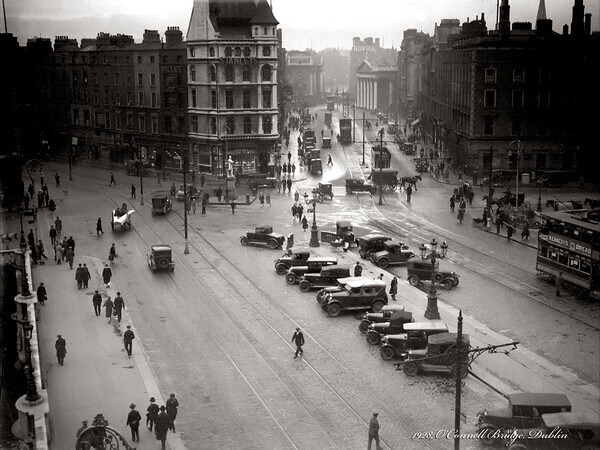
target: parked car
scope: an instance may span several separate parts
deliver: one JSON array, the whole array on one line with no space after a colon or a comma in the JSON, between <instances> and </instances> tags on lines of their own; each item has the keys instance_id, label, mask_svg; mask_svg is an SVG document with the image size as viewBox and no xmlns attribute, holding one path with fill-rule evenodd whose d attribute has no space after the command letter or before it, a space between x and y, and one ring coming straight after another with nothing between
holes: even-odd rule
<instances>
[{"instance_id":1,"label":"parked car","mask_svg":"<svg viewBox=\"0 0 600 450\"><path fill-rule=\"evenodd\" d=\"M355 192L368 192L372 194L377 193L377 187L372 184L364 182L366 180L355 178L345 179L345 188L347 194L351 194Z\"/></svg>"},{"instance_id":2,"label":"parked car","mask_svg":"<svg viewBox=\"0 0 600 450\"><path fill-rule=\"evenodd\" d=\"M193 197L197 197L198 195L198 190L196 186L190 184L185 186L186 188L186 192L189 196ZM179 202L184 200L184 184L180 184L179 189L176 194L176 198Z\"/></svg>"},{"instance_id":3,"label":"parked car","mask_svg":"<svg viewBox=\"0 0 600 450\"><path fill-rule=\"evenodd\" d=\"M244 237L243 235L240 239L241 244L245 246L252 244L265 244L272 249L282 248L286 238L282 235L274 232L271 226L259 226L261 227L256 227L254 232L248 231Z\"/></svg>"},{"instance_id":4,"label":"parked car","mask_svg":"<svg viewBox=\"0 0 600 450\"><path fill-rule=\"evenodd\" d=\"M457 369L456 361L457 353L457 333L441 333L429 336L426 349L409 350L406 361L397 364L398 369L402 369L407 376L414 376L421 372L432 372L449 374L455 378ZM461 378L465 378L468 374L469 362L466 351L461 358ZM469 335L463 333L462 340L465 349L468 349L470 341Z\"/></svg>"},{"instance_id":5,"label":"parked car","mask_svg":"<svg viewBox=\"0 0 600 450\"><path fill-rule=\"evenodd\" d=\"M370 313L366 313L363 318L359 324L358 328L361 333L366 334L367 331L370 325L374 323L386 322L390 320L396 314L401 313L405 311L405 306L397 304L389 304L384 306L380 312Z\"/></svg>"},{"instance_id":6,"label":"parked car","mask_svg":"<svg viewBox=\"0 0 600 450\"><path fill-rule=\"evenodd\" d=\"M353 226L351 222L345 220L341 220L336 222L336 231L337 237L343 241L348 243L350 245L354 244L356 240L353 231Z\"/></svg>"},{"instance_id":7,"label":"parked car","mask_svg":"<svg viewBox=\"0 0 600 450\"><path fill-rule=\"evenodd\" d=\"M368 234L357 239L357 244L359 248L359 255L364 259L370 259L371 255L374 253L381 251L385 249L384 243L391 240L393 238L379 234Z\"/></svg>"},{"instance_id":8,"label":"parked car","mask_svg":"<svg viewBox=\"0 0 600 450\"><path fill-rule=\"evenodd\" d=\"M385 282L381 280L374 280L361 277L354 282L350 280L345 286L343 291L328 293L322 298L320 303L323 310L333 317L338 316L342 310L371 310L378 313L388 301Z\"/></svg>"},{"instance_id":9,"label":"parked car","mask_svg":"<svg viewBox=\"0 0 600 450\"><path fill-rule=\"evenodd\" d=\"M408 281L413 286L417 286L422 280L431 281L442 284L448 291L459 284L459 276L454 272L439 271L439 263L437 260L434 265L430 261L412 260L407 261L407 267Z\"/></svg>"},{"instance_id":10,"label":"parked car","mask_svg":"<svg viewBox=\"0 0 600 450\"><path fill-rule=\"evenodd\" d=\"M153 271L160 270L169 270L174 271L175 264L172 259L172 248L168 245L154 245L150 247L150 250L147 254L147 261L148 265Z\"/></svg>"},{"instance_id":11,"label":"parked car","mask_svg":"<svg viewBox=\"0 0 600 450\"><path fill-rule=\"evenodd\" d=\"M306 292L313 289L323 288L338 285L338 279L344 279L351 276L351 268L333 265L322 267L320 273L307 273L300 278L299 283L299 287L301 291Z\"/></svg>"},{"instance_id":12,"label":"parked car","mask_svg":"<svg viewBox=\"0 0 600 450\"><path fill-rule=\"evenodd\" d=\"M247 182L248 186L252 189L267 188L275 188L277 179L274 177L270 177L266 174L246 174Z\"/></svg>"},{"instance_id":13,"label":"parked car","mask_svg":"<svg viewBox=\"0 0 600 450\"><path fill-rule=\"evenodd\" d=\"M298 249L294 251L290 249L281 257L275 260L275 267L277 275L285 275L289 269L294 266L298 266L305 265L310 256L310 251L306 249Z\"/></svg>"},{"instance_id":14,"label":"parked car","mask_svg":"<svg viewBox=\"0 0 600 450\"><path fill-rule=\"evenodd\" d=\"M403 264L416 255L410 250L408 246L400 242L388 241L383 243L383 250L371 254L371 261L375 264L382 268L385 268L392 264Z\"/></svg>"},{"instance_id":15,"label":"parked car","mask_svg":"<svg viewBox=\"0 0 600 450\"><path fill-rule=\"evenodd\" d=\"M172 202L170 198L166 195L162 195L158 196L152 196L152 215L158 214L162 214L166 215L172 208Z\"/></svg>"},{"instance_id":16,"label":"parked car","mask_svg":"<svg viewBox=\"0 0 600 450\"><path fill-rule=\"evenodd\" d=\"M560 393L534 393L526 392L524 393L515 393L507 395L508 403L505 407L494 409L484 409L477 414L477 421L476 425L480 433L480 438L483 443L490 445L497 441L498 430L500 432L517 428L534 428L539 427L543 424L542 419L542 414L571 412L572 407L567 395Z\"/></svg>"},{"instance_id":17,"label":"parked car","mask_svg":"<svg viewBox=\"0 0 600 450\"><path fill-rule=\"evenodd\" d=\"M356 277L350 276L352 277L341 278L337 280L337 284L334 286L326 287L320 290L317 294L316 298L317 302L321 303L322 299L329 293L338 292L344 291L346 286L349 282L356 283L360 281L358 280L369 281L373 278L361 277Z\"/></svg>"},{"instance_id":18,"label":"parked car","mask_svg":"<svg viewBox=\"0 0 600 450\"><path fill-rule=\"evenodd\" d=\"M405 326L414 320L411 312L405 311L400 311L391 316L389 321L369 324L366 334L366 339L369 344L376 345L381 342L381 337L388 334L396 334L405 331Z\"/></svg>"},{"instance_id":19,"label":"parked car","mask_svg":"<svg viewBox=\"0 0 600 450\"><path fill-rule=\"evenodd\" d=\"M448 332L448 327L443 321L429 321L427 322L414 322L404 324L404 333L396 334L389 334L381 338L380 356L385 360L389 360L395 357L402 356L406 356L408 350L423 349L427 347L428 337L432 335Z\"/></svg>"},{"instance_id":20,"label":"parked car","mask_svg":"<svg viewBox=\"0 0 600 450\"><path fill-rule=\"evenodd\" d=\"M527 429L515 429L515 434L520 437L513 442L509 441L504 444L509 449L513 450L520 449L584 449L600 448L600 419L597 413L567 412L542 414L542 424L539 428Z\"/></svg>"},{"instance_id":21,"label":"parked car","mask_svg":"<svg viewBox=\"0 0 600 450\"><path fill-rule=\"evenodd\" d=\"M290 268L286 274L286 282L291 285L299 283L301 277L308 273L319 273L322 267L333 265L337 265L337 258L333 257L311 257L306 261L306 265L302 266L294 266Z\"/></svg>"}]
</instances>

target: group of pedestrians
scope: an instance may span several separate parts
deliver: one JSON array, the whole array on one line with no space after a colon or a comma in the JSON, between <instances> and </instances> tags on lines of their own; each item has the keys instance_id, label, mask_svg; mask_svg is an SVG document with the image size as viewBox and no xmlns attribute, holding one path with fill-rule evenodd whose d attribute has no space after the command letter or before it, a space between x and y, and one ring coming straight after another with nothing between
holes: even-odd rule
<instances>
[{"instance_id":1,"label":"group of pedestrians","mask_svg":"<svg viewBox=\"0 0 600 450\"><path fill-rule=\"evenodd\" d=\"M154 429L156 440L161 441L162 450L165 450L167 435L169 430L176 433L175 422L178 411L179 403L174 393L171 393L165 405L158 406L154 397L150 397L150 404L147 408L146 419L146 426L150 432ZM135 409L136 405L132 403L130 406L131 411L128 413L126 425L130 427L133 442L140 442L139 430L139 426L142 419L140 413Z\"/></svg>"}]
</instances>

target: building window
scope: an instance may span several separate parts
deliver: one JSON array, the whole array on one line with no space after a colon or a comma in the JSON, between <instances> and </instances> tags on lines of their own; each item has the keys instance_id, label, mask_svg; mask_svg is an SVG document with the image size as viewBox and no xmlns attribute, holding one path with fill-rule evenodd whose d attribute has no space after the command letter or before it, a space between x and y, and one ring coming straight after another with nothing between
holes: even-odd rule
<instances>
[{"instance_id":1,"label":"building window","mask_svg":"<svg viewBox=\"0 0 600 450\"><path fill-rule=\"evenodd\" d=\"M138 86L142 86L143 84L143 74L139 73L138 74Z\"/></svg>"},{"instance_id":2,"label":"building window","mask_svg":"<svg viewBox=\"0 0 600 450\"><path fill-rule=\"evenodd\" d=\"M265 25L265 27L263 27L263 35L267 35L268 33L268 29Z\"/></svg>"},{"instance_id":3,"label":"building window","mask_svg":"<svg viewBox=\"0 0 600 450\"><path fill-rule=\"evenodd\" d=\"M251 51L250 47L246 47L248 46L244 47L243 52L244 57L250 57L251 55Z\"/></svg>"},{"instance_id":4,"label":"building window","mask_svg":"<svg viewBox=\"0 0 600 450\"><path fill-rule=\"evenodd\" d=\"M241 57L242 53L242 51L241 47L235 47L234 52L235 57Z\"/></svg>"},{"instance_id":5,"label":"building window","mask_svg":"<svg viewBox=\"0 0 600 450\"><path fill-rule=\"evenodd\" d=\"M168 57L169 56L165 55L163 57L162 63L163 61L163 64L167 64L168 62Z\"/></svg>"},{"instance_id":6,"label":"building window","mask_svg":"<svg viewBox=\"0 0 600 450\"><path fill-rule=\"evenodd\" d=\"M211 93L211 108L214 110L218 109L218 101L217 92L216 90L212 90Z\"/></svg>"},{"instance_id":7,"label":"building window","mask_svg":"<svg viewBox=\"0 0 600 450\"><path fill-rule=\"evenodd\" d=\"M121 105L121 93L119 92L115 92L115 105Z\"/></svg>"},{"instance_id":8,"label":"building window","mask_svg":"<svg viewBox=\"0 0 600 450\"><path fill-rule=\"evenodd\" d=\"M127 106L131 106L132 102L132 93L133 92L129 91L127 93Z\"/></svg>"},{"instance_id":9,"label":"building window","mask_svg":"<svg viewBox=\"0 0 600 450\"><path fill-rule=\"evenodd\" d=\"M197 96L196 89L191 89L191 105L194 109L197 105Z\"/></svg>"},{"instance_id":10,"label":"building window","mask_svg":"<svg viewBox=\"0 0 600 450\"><path fill-rule=\"evenodd\" d=\"M109 104L109 92L110 91L106 90L104 92L104 104L107 105Z\"/></svg>"},{"instance_id":11,"label":"building window","mask_svg":"<svg viewBox=\"0 0 600 450\"><path fill-rule=\"evenodd\" d=\"M195 65L190 65L190 81L195 82L196 80L196 72Z\"/></svg>"},{"instance_id":12,"label":"building window","mask_svg":"<svg viewBox=\"0 0 600 450\"><path fill-rule=\"evenodd\" d=\"M484 107L487 108L495 108L496 106L496 91L494 90L485 90L484 93Z\"/></svg>"},{"instance_id":13,"label":"building window","mask_svg":"<svg viewBox=\"0 0 600 450\"><path fill-rule=\"evenodd\" d=\"M157 94L153 92L151 94L151 107L156 108L157 106Z\"/></svg>"},{"instance_id":14,"label":"building window","mask_svg":"<svg viewBox=\"0 0 600 450\"><path fill-rule=\"evenodd\" d=\"M243 133L246 134L251 134L252 130L252 125L251 118L247 116L243 118Z\"/></svg>"},{"instance_id":15,"label":"building window","mask_svg":"<svg viewBox=\"0 0 600 450\"><path fill-rule=\"evenodd\" d=\"M137 62L138 64L142 64L142 56L137 56Z\"/></svg>"},{"instance_id":16,"label":"building window","mask_svg":"<svg viewBox=\"0 0 600 450\"><path fill-rule=\"evenodd\" d=\"M268 134L270 134L272 131L272 120L271 116L263 116L263 133Z\"/></svg>"},{"instance_id":17,"label":"building window","mask_svg":"<svg viewBox=\"0 0 600 450\"><path fill-rule=\"evenodd\" d=\"M132 78L130 74L127 74L126 79L126 84L127 86L131 86L132 82Z\"/></svg>"},{"instance_id":18,"label":"building window","mask_svg":"<svg viewBox=\"0 0 600 450\"><path fill-rule=\"evenodd\" d=\"M218 134L217 133L217 121L216 117L211 117L210 120L210 133L214 135Z\"/></svg>"},{"instance_id":19,"label":"building window","mask_svg":"<svg viewBox=\"0 0 600 450\"><path fill-rule=\"evenodd\" d=\"M546 153L541 151L540 151L536 153L536 170L545 170L546 168Z\"/></svg>"},{"instance_id":20,"label":"building window","mask_svg":"<svg viewBox=\"0 0 600 450\"><path fill-rule=\"evenodd\" d=\"M251 91L247 89L243 90L243 107L244 109L248 109L251 108Z\"/></svg>"},{"instance_id":21,"label":"building window","mask_svg":"<svg viewBox=\"0 0 600 450\"><path fill-rule=\"evenodd\" d=\"M216 67L213 65L211 65L209 69L210 73L209 75L210 77L210 81L212 82L216 82L217 80L217 76Z\"/></svg>"},{"instance_id":22,"label":"building window","mask_svg":"<svg viewBox=\"0 0 600 450\"><path fill-rule=\"evenodd\" d=\"M144 106L144 92L139 92L138 95L138 106Z\"/></svg>"},{"instance_id":23,"label":"building window","mask_svg":"<svg viewBox=\"0 0 600 450\"><path fill-rule=\"evenodd\" d=\"M492 118L484 118L484 135L487 136L494 136L494 130L495 120Z\"/></svg>"},{"instance_id":24,"label":"building window","mask_svg":"<svg viewBox=\"0 0 600 450\"><path fill-rule=\"evenodd\" d=\"M115 115L115 127L117 130L121 130L122 125L121 120L121 116L120 112L116 112Z\"/></svg>"},{"instance_id":25,"label":"building window","mask_svg":"<svg viewBox=\"0 0 600 450\"><path fill-rule=\"evenodd\" d=\"M151 130L152 134L158 134L158 119L156 116L152 116L151 119Z\"/></svg>"},{"instance_id":26,"label":"building window","mask_svg":"<svg viewBox=\"0 0 600 450\"><path fill-rule=\"evenodd\" d=\"M227 109L233 109L234 107L234 101L233 90L226 90L225 92L226 96L225 98L226 102L225 107Z\"/></svg>"},{"instance_id":27,"label":"building window","mask_svg":"<svg viewBox=\"0 0 600 450\"><path fill-rule=\"evenodd\" d=\"M98 91L94 90L96 91L93 91L93 102L96 106L97 105L99 104L98 95Z\"/></svg>"},{"instance_id":28,"label":"building window","mask_svg":"<svg viewBox=\"0 0 600 450\"><path fill-rule=\"evenodd\" d=\"M114 84L118 86L120 84L120 80L119 73L115 73L114 76Z\"/></svg>"},{"instance_id":29,"label":"building window","mask_svg":"<svg viewBox=\"0 0 600 450\"><path fill-rule=\"evenodd\" d=\"M495 84L496 82L496 77L497 73L496 69L492 68L489 68L485 69L485 83L488 84Z\"/></svg>"},{"instance_id":30,"label":"building window","mask_svg":"<svg viewBox=\"0 0 600 450\"><path fill-rule=\"evenodd\" d=\"M229 117L226 119L226 123L225 128L226 134L230 135L235 134L235 121L233 117Z\"/></svg>"},{"instance_id":31,"label":"building window","mask_svg":"<svg viewBox=\"0 0 600 450\"><path fill-rule=\"evenodd\" d=\"M522 90L513 90L512 93L512 107L515 108L523 108L524 104L524 91Z\"/></svg>"},{"instance_id":32,"label":"building window","mask_svg":"<svg viewBox=\"0 0 600 450\"><path fill-rule=\"evenodd\" d=\"M227 65L225 68L225 81L228 82L233 82L234 80L234 66L232 65Z\"/></svg>"},{"instance_id":33,"label":"building window","mask_svg":"<svg viewBox=\"0 0 600 450\"><path fill-rule=\"evenodd\" d=\"M263 82L268 82L272 81L272 71L271 66L267 65L264 65L261 70L261 78Z\"/></svg>"},{"instance_id":34,"label":"building window","mask_svg":"<svg viewBox=\"0 0 600 450\"><path fill-rule=\"evenodd\" d=\"M210 57L214 57L215 55L215 48L213 47L209 47L209 55Z\"/></svg>"},{"instance_id":35,"label":"building window","mask_svg":"<svg viewBox=\"0 0 600 450\"><path fill-rule=\"evenodd\" d=\"M520 136L521 134L521 130L522 120L519 118L515 118L511 120L511 135L514 136Z\"/></svg>"},{"instance_id":36,"label":"building window","mask_svg":"<svg viewBox=\"0 0 600 450\"><path fill-rule=\"evenodd\" d=\"M198 131L198 116L194 115L191 118L190 127L190 131L193 133L197 133Z\"/></svg>"},{"instance_id":37,"label":"building window","mask_svg":"<svg viewBox=\"0 0 600 450\"><path fill-rule=\"evenodd\" d=\"M513 70L513 83L522 82L524 82L524 69L520 68L516 68L514 69Z\"/></svg>"},{"instance_id":38,"label":"building window","mask_svg":"<svg viewBox=\"0 0 600 450\"><path fill-rule=\"evenodd\" d=\"M150 56L150 63L153 64L155 63L155 56Z\"/></svg>"},{"instance_id":39,"label":"building window","mask_svg":"<svg viewBox=\"0 0 600 450\"><path fill-rule=\"evenodd\" d=\"M262 94L262 107L265 108L271 108L272 106L272 94L271 89L263 89Z\"/></svg>"},{"instance_id":40,"label":"building window","mask_svg":"<svg viewBox=\"0 0 600 450\"><path fill-rule=\"evenodd\" d=\"M156 77L155 73L151 73L150 76L150 85L152 86L156 86Z\"/></svg>"},{"instance_id":41,"label":"building window","mask_svg":"<svg viewBox=\"0 0 600 450\"><path fill-rule=\"evenodd\" d=\"M109 75L108 73L104 73L103 76L104 86L108 86L109 84ZM84 73L84 77L86 77L85 76L85 72ZM85 81L85 79L86 78L84 78L84 83Z\"/></svg>"},{"instance_id":42,"label":"building window","mask_svg":"<svg viewBox=\"0 0 600 450\"><path fill-rule=\"evenodd\" d=\"M145 116L142 115L138 117L138 128L139 132L145 133L146 129L145 124Z\"/></svg>"},{"instance_id":43,"label":"building window","mask_svg":"<svg viewBox=\"0 0 600 450\"><path fill-rule=\"evenodd\" d=\"M131 113L127 113L126 120L126 124L127 130L133 130L133 114Z\"/></svg>"},{"instance_id":44,"label":"building window","mask_svg":"<svg viewBox=\"0 0 600 450\"><path fill-rule=\"evenodd\" d=\"M269 57L271 54L271 48L268 46L263 46L262 49L262 53L264 57Z\"/></svg>"},{"instance_id":45,"label":"building window","mask_svg":"<svg viewBox=\"0 0 600 450\"><path fill-rule=\"evenodd\" d=\"M230 57L232 57L232 48L230 47L226 47L225 50L225 56L229 58Z\"/></svg>"},{"instance_id":46,"label":"building window","mask_svg":"<svg viewBox=\"0 0 600 450\"><path fill-rule=\"evenodd\" d=\"M195 57L195 49L194 47L190 47L189 50L190 57Z\"/></svg>"},{"instance_id":47,"label":"building window","mask_svg":"<svg viewBox=\"0 0 600 450\"><path fill-rule=\"evenodd\" d=\"M259 34L258 27L255 27L254 30L254 35L258 35Z\"/></svg>"},{"instance_id":48,"label":"building window","mask_svg":"<svg viewBox=\"0 0 600 450\"><path fill-rule=\"evenodd\" d=\"M250 82L251 80L252 74L252 70L250 65L244 65L243 68L243 81L246 82Z\"/></svg>"}]
</instances>

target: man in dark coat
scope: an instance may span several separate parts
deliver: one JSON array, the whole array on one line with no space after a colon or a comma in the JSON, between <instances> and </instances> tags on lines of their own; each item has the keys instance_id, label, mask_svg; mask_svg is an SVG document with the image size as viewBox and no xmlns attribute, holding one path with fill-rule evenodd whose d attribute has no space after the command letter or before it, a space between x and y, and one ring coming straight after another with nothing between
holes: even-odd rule
<instances>
[{"instance_id":1,"label":"man in dark coat","mask_svg":"<svg viewBox=\"0 0 600 450\"><path fill-rule=\"evenodd\" d=\"M125 304L120 292L117 292L117 295L113 302L113 306L116 312L118 322L120 322L122 317L122 310L125 309Z\"/></svg>"},{"instance_id":2,"label":"man in dark coat","mask_svg":"<svg viewBox=\"0 0 600 450\"><path fill-rule=\"evenodd\" d=\"M296 359L298 355L298 354L303 355L303 351L302 346L303 346L305 342L303 334L298 326L295 331L292 338L292 342L295 343L297 348L295 354L294 359Z\"/></svg>"},{"instance_id":3,"label":"man in dark coat","mask_svg":"<svg viewBox=\"0 0 600 450\"><path fill-rule=\"evenodd\" d=\"M38 302L42 305L44 305L45 301L47 298L47 292L44 283L40 283L36 291L37 295Z\"/></svg>"},{"instance_id":4,"label":"man in dark coat","mask_svg":"<svg viewBox=\"0 0 600 450\"><path fill-rule=\"evenodd\" d=\"M147 409L147 413L146 415L147 419L146 424L150 431L152 431L153 427L156 423L158 417L159 411L159 407L155 402L155 398L151 396L150 400L150 404Z\"/></svg>"},{"instance_id":5,"label":"man in dark coat","mask_svg":"<svg viewBox=\"0 0 600 450\"><path fill-rule=\"evenodd\" d=\"M97 232L97 236L100 236L98 235L103 234L102 223L101 217L99 217L97 223L96 228Z\"/></svg>"},{"instance_id":6,"label":"man in dark coat","mask_svg":"<svg viewBox=\"0 0 600 450\"><path fill-rule=\"evenodd\" d=\"M141 420L141 416L139 412L135 410L136 406L133 402L130 406L131 411L129 413L127 419L126 426L130 426L131 430L132 440L134 442L139 442L139 425Z\"/></svg>"},{"instance_id":7,"label":"man in dark coat","mask_svg":"<svg viewBox=\"0 0 600 450\"><path fill-rule=\"evenodd\" d=\"M73 269L74 256L74 252L72 247L69 246L65 254L65 258L67 262L68 262L71 270Z\"/></svg>"},{"instance_id":8,"label":"man in dark coat","mask_svg":"<svg viewBox=\"0 0 600 450\"><path fill-rule=\"evenodd\" d=\"M174 393L171 393L169 398L166 403L166 411L170 419L170 429L174 432L176 432L174 421L175 421L177 415L179 403L176 398Z\"/></svg>"},{"instance_id":9,"label":"man in dark coat","mask_svg":"<svg viewBox=\"0 0 600 450\"><path fill-rule=\"evenodd\" d=\"M130 325L127 325L127 329L124 333L123 337L124 341L124 345L127 352L129 358L131 357L132 353L132 343L135 336L132 330Z\"/></svg>"},{"instance_id":10,"label":"man in dark coat","mask_svg":"<svg viewBox=\"0 0 600 450\"><path fill-rule=\"evenodd\" d=\"M288 178L287 181L287 186L289 193L291 193L292 181L292 180Z\"/></svg>"},{"instance_id":11,"label":"man in dark coat","mask_svg":"<svg viewBox=\"0 0 600 450\"><path fill-rule=\"evenodd\" d=\"M92 300L94 308L94 313L95 311L96 316L100 316L101 314L102 297L98 290L96 290L94 295L93 296Z\"/></svg>"},{"instance_id":12,"label":"man in dark coat","mask_svg":"<svg viewBox=\"0 0 600 450\"><path fill-rule=\"evenodd\" d=\"M370 450L372 441L374 438L376 445L376 449L378 450L380 449L379 440L379 425L377 417L379 413L374 412L372 417L370 421L368 435L368 450Z\"/></svg>"},{"instance_id":13,"label":"man in dark coat","mask_svg":"<svg viewBox=\"0 0 600 450\"><path fill-rule=\"evenodd\" d=\"M390 295L395 302L396 299L397 290L398 284L398 280L396 276L394 276L390 284Z\"/></svg>"},{"instance_id":14,"label":"man in dark coat","mask_svg":"<svg viewBox=\"0 0 600 450\"><path fill-rule=\"evenodd\" d=\"M56 242L57 233L56 230L52 224L49 232L49 236L51 240L52 245L54 246Z\"/></svg>"},{"instance_id":15,"label":"man in dark coat","mask_svg":"<svg viewBox=\"0 0 600 450\"><path fill-rule=\"evenodd\" d=\"M164 405L160 407L160 413L158 414L155 426L156 439L160 441L162 445L161 449L166 450L166 441L167 435L170 425L170 419L166 412L166 408Z\"/></svg>"},{"instance_id":16,"label":"man in dark coat","mask_svg":"<svg viewBox=\"0 0 600 450\"><path fill-rule=\"evenodd\" d=\"M105 263L105 266L102 273L103 281L107 288L110 287L110 283L112 275L112 272L107 263Z\"/></svg>"},{"instance_id":17,"label":"man in dark coat","mask_svg":"<svg viewBox=\"0 0 600 450\"><path fill-rule=\"evenodd\" d=\"M35 239L33 231L33 229L30 229L30 233L29 231L27 238L28 238L28 244L30 247L35 246Z\"/></svg>"},{"instance_id":18,"label":"man in dark coat","mask_svg":"<svg viewBox=\"0 0 600 450\"><path fill-rule=\"evenodd\" d=\"M83 278L82 282L83 284L83 288L86 289L88 288L89 280L91 279L91 275L85 263L83 265Z\"/></svg>"},{"instance_id":19,"label":"man in dark coat","mask_svg":"<svg viewBox=\"0 0 600 450\"><path fill-rule=\"evenodd\" d=\"M56 355L57 355L58 363L62 366L64 362L64 359L67 353L66 348L66 341L62 338L63 337L59 334L55 343Z\"/></svg>"},{"instance_id":20,"label":"man in dark coat","mask_svg":"<svg viewBox=\"0 0 600 450\"><path fill-rule=\"evenodd\" d=\"M78 269L77 267L75 277L77 284L77 288L80 289L82 288L83 284L83 278L84 274L83 273L83 269L82 264L79 264Z\"/></svg>"},{"instance_id":21,"label":"man in dark coat","mask_svg":"<svg viewBox=\"0 0 600 450\"><path fill-rule=\"evenodd\" d=\"M74 252L75 246L75 242L73 236L70 236L67 240L68 247L69 245L73 250Z\"/></svg>"},{"instance_id":22,"label":"man in dark coat","mask_svg":"<svg viewBox=\"0 0 600 450\"><path fill-rule=\"evenodd\" d=\"M357 262L354 268L354 275L355 277L359 277L362 275L362 271L363 269L361 264L357 260Z\"/></svg>"}]
</instances>

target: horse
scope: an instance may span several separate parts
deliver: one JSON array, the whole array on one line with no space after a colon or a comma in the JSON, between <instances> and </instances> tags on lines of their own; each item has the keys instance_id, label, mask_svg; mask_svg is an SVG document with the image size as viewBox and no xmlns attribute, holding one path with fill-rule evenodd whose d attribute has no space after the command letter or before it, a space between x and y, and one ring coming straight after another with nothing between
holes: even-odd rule
<instances>
[{"instance_id":1,"label":"horse","mask_svg":"<svg viewBox=\"0 0 600 450\"><path fill-rule=\"evenodd\" d=\"M420 175L414 175L416 176L406 177L400 177L399 180L399 185L403 187L407 185L411 185L415 191L417 191L417 187L416 185L417 181L422 181L422 179Z\"/></svg>"}]
</instances>

